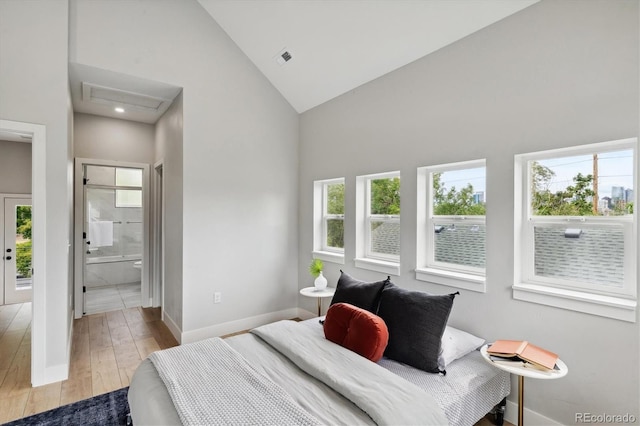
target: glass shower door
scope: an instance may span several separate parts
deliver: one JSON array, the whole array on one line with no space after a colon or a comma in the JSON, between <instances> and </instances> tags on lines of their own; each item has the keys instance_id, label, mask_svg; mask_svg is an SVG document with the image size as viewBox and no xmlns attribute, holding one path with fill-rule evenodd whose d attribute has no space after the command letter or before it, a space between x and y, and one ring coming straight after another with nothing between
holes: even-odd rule
<instances>
[{"instance_id":1,"label":"glass shower door","mask_svg":"<svg viewBox=\"0 0 640 426\"><path fill-rule=\"evenodd\" d=\"M84 230L85 234L84 267L84 313L89 314L126 308L140 305L141 268L143 241L143 226L141 169L127 169L103 166L86 166L84 192ZM121 179L123 175L133 175L134 179ZM135 179L139 175L139 184Z\"/></svg>"}]
</instances>

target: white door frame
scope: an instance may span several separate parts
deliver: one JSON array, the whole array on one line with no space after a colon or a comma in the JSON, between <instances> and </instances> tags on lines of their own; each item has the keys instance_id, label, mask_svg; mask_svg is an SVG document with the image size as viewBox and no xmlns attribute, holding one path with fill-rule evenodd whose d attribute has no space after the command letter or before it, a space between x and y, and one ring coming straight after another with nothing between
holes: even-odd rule
<instances>
[{"instance_id":1,"label":"white door frame","mask_svg":"<svg viewBox=\"0 0 640 426\"><path fill-rule=\"evenodd\" d=\"M83 257L85 248L83 237L84 227L84 200L83 167L87 165L135 168L143 169L143 245L141 277L141 301L142 307L150 307L152 303L149 275L149 258L149 225L150 221L149 204L149 164L84 158L75 158L75 164L74 191L75 195L74 210L74 273L75 319L82 318L83 297L84 265Z\"/></svg>"},{"instance_id":2,"label":"white door frame","mask_svg":"<svg viewBox=\"0 0 640 426\"><path fill-rule=\"evenodd\" d=\"M160 307L164 306L164 275L165 231L165 219L164 160L160 160L154 164L153 176L154 198L154 216L152 228L153 244L152 254L153 258L152 265L152 291L153 307Z\"/></svg>"},{"instance_id":3,"label":"white door frame","mask_svg":"<svg viewBox=\"0 0 640 426\"><path fill-rule=\"evenodd\" d=\"M37 386L47 382L46 349L46 276L46 193L47 189L46 168L46 126L37 124L20 122L0 119L0 130L19 133L31 136L32 140L32 204L33 208L32 217L32 267L34 271L32 279L33 294L32 299L31 347L31 384Z\"/></svg>"},{"instance_id":4,"label":"white door frame","mask_svg":"<svg viewBox=\"0 0 640 426\"><path fill-rule=\"evenodd\" d=\"M29 194L0 194L0 204L2 205L0 209L0 225L2 228L2 232L0 232L0 247L3 251L2 256L2 261L0 265L0 276L2 293L0 296L0 304L8 303L7 297L9 277L10 276L15 280L15 270L9 275L7 274L5 256L9 255L12 256L15 264L17 253L16 249L10 255L5 252L7 240L5 240L7 232L7 226L5 222L6 204L6 200L15 200L27 202L30 206L32 204L31 195ZM10 303L24 303L32 300L32 292L30 289L27 296L26 290L21 290L21 292L26 292L20 296L20 300L11 301ZM8 238L15 239L15 235ZM15 281L12 285L15 286Z\"/></svg>"}]
</instances>

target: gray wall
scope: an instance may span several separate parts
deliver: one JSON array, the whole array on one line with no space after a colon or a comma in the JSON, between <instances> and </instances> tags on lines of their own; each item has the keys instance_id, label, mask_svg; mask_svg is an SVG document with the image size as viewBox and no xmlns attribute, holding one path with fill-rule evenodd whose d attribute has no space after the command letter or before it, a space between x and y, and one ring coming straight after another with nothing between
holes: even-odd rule
<instances>
[{"instance_id":1,"label":"gray wall","mask_svg":"<svg viewBox=\"0 0 640 426\"><path fill-rule=\"evenodd\" d=\"M85 158L153 164L154 156L155 125L80 113L74 113L74 152L76 157Z\"/></svg>"},{"instance_id":2,"label":"gray wall","mask_svg":"<svg viewBox=\"0 0 640 426\"><path fill-rule=\"evenodd\" d=\"M296 306L297 270L297 211L298 115L196 0L174 0L127 2L71 0L70 61L78 63L183 87L183 163L182 224L167 224L183 228L182 273L182 313L182 332L195 337L212 334L218 325L251 317L261 318ZM222 303L213 305L213 294L216 290L222 293Z\"/></svg>"},{"instance_id":3,"label":"gray wall","mask_svg":"<svg viewBox=\"0 0 640 426\"><path fill-rule=\"evenodd\" d=\"M31 143L4 141L0 140L0 193L14 193L31 194L32 171L31 150Z\"/></svg>"},{"instance_id":4,"label":"gray wall","mask_svg":"<svg viewBox=\"0 0 640 426\"><path fill-rule=\"evenodd\" d=\"M72 115L68 83L68 28L69 7L66 1L35 0L26 2L16 1L0 1L0 119L46 125L46 151L44 155L44 168L38 171L46 174L46 188L40 188L41 197L40 212L45 211L43 219L39 223L47 229L39 237L34 221L34 254L44 248L45 253L40 275L36 264L34 278L40 282L34 291L32 378L35 385L66 378L68 370L69 325L72 319L71 288L73 281L70 273L72 230L71 226L72 174ZM36 194L34 187L34 215L39 216Z\"/></svg>"},{"instance_id":5,"label":"gray wall","mask_svg":"<svg viewBox=\"0 0 640 426\"><path fill-rule=\"evenodd\" d=\"M560 380L527 380L525 407L564 424L574 424L576 412L621 414L632 413L638 418L639 325L515 300L512 296L514 261L513 254L514 154L638 136L639 123L639 88L638 1L595 1L582 2L545 0L458 42L301 115L300 180L300 242L298 267L301 286L309 280L305 268L312 255L312 184L315 179L346 177L345 266L325 263L327 279L335 284L341 268L361 279L381 279L381 274L354 268L355 244L355 176L400 169L402 181L401 275L391 280L402 287L442 294L456 289L415 280L416 189L417 167L487 158L487 292L483 294L461 290L452 312L450 323L490 340L501 338L526 339L557 352L570 368L568 376ZM312 311L308 300L299 300L300 305Z\"/></svg>"}]
</instances>

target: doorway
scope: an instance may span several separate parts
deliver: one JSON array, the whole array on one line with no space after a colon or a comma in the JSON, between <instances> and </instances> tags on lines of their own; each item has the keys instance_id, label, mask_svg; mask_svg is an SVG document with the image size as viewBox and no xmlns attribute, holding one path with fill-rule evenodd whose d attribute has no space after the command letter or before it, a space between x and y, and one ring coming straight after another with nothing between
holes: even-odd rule
<instances>
[{"instance_id":1,"label":"doorway","mask_svg":"<svg viewBox=\"0 0 640 426\"><path fill-rule=\"evenodd\" d=\"M76 234L80 236L80 243L76 242L76 268L76 306L83 309L76 311L76 317L140 306L150 307L150 294L148 282L148 198L147 194L148 166L143 164L105 162L77 159L76 164L77 179L81 188L76 187L76 216Z\"/></svg>"},{"instance_id":2,"label":"doorway","mask_svg":"<svg viewBox=\"0 0 640 426\"><path fill-rule=\"evenodd\" d=\"M2 229L3 270L2 279L2 304L12 304L30 302L32 298L32 247L31 240L32 228L31 224L32 214L31 199L29 195L6 195L1 197L3 201L3 218L0 222Z\"/></svg>"}]
</instances>

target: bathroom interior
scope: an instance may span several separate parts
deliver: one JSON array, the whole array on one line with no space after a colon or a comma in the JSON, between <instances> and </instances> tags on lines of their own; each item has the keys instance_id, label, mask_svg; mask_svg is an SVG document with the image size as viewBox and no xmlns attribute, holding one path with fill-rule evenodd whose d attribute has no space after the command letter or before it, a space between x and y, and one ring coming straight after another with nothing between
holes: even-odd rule
<instances>
[{"instance_id":1,"label":"bathroom interior","mask_svg":"<svg viewBox=\"0 0 640 426\"><path fill-rule=\"evenodd\" d=\"M141 306L141 273L143 246L142 169L89 165L84 165L84 225L86 240L84 270L84 315Z\"/></svg>"}]
</instances>

